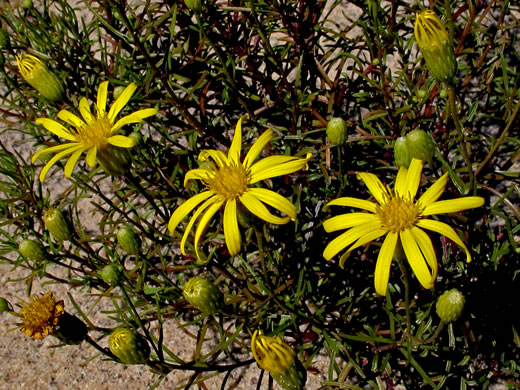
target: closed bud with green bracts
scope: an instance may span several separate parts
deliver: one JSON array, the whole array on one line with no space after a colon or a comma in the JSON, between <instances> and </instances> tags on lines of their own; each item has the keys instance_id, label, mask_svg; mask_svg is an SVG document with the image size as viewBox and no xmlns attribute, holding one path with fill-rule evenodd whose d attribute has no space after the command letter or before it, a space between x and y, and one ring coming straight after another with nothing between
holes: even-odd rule
<instances>
[{"instance_id":1,"label":"closed bud with green bracts","mask_svg":"<svg viewBox=\"0 0 520 390\"><path fill-rule=\"evenodd\" d=\"M444 25L438 16L431 9L425 9L417 15L414 30L415 39L424 58L427 67L431 74L438 80L452 84L454 82L454 78L457 66L453 45L449 40L449 36Z\"/></svg>"},{"instance_id":2,"label":"closed bud with green bracts","mask_svg":"<svg viewBox=\"0 0 520 390\"><path fill-rule=\"evenodd\" d=\"M18 68L23 78L43 96L50 100L58 100L62 97L64 90L63 84L59 78L47 68L47 66L38 58L29 54L24 53L16 57Z\"/></svg>"},{"instance_id":3,"label":"closed bud with green bracts","mask_svg":"<svg viewBox=\"0 0 520 390\"><path fill-rule=\"evenodd\" d=\"M398 167L404 167L408 168L411 162L412 157L408 149L407 143L405 137L400 137L395 140L394 145L394 156L396 163Z\"/></svg>"},{"instance_id":4,"label":"closed bud with green bracts","mask_svg":"<svg viewBox=\"0 0 520 390\"><path fill-rule=\"evenodd\" d=\"M428 162L431 167L431 163L435 150L435 144L430 134L422 130L418 129L414 129L406 135L406 141L408 148L408 150L412 157L418 159Z\"/></svg>"},{"instance_id":5,"label":"closed bud with green bracts","mask_svg":"<svg viewBox=\"0 0 520 390\"><path fill-rule=\"evenodd\" d=\"M45 249L41 243L37 240L25 239L19 243L18 249L21 255L27 259L38 263L45 260L47 254Z\"/></svg>"},{"instance_id":6,"label":"closed bud with green bracts","mask_svg":"<svg viewBox=\"0 0 520 390\"><path fill-rule=\"evenodd\" d=\"M185 0L184 2L188 9L189 9L196 12L200 12L202 8L201 1L202 0Z\"/></svg>"},{"instance_id":7,"label":"closed bud with green bracts","mask_svg":"<svg viewBox=\"0 0 520 390\"><path fill-rule=\"evenodd\" d=\"M100 274L101 279L106 283L112 286L117 286L120 282L123 269L121 265L112 264L108 264L101 269Z\"/></svg>"},{"instance_id":8,"label":"closed bud with green bracts","mask_svg":"<svg viewBox=\"0 0 520 390\"><path fill-rule=\"evenodd\" d=\"M122 363L129 364L140 364L145 362L148 358L150 354L150 348L147 340L136 332L127 328L121 327L113 330L109 338L109 348L113 355L115 355Z\"/></svg>"},{"instance_id":9,"label":"closed bud with green bracts","mask_svg":"<svg viewBox=\"0 0 520 390\"><path fill-rule=\"evenodd\" d=\"M124 226L123 228L119 229L116 235L118 243L124 251L131 254L135 254L139 253L141 241L137 234L128 226Z\"/></svg>"},{"instance_id":10,"label":"closed bud with green bracts","mask_svg":"<svg viewBox=\"0 0 520 390\"><path fill-rule=\"evenodd\" d=\"M64 343L68 345L72 345L79 344L84 340L87 334L87 328L86 324L77 317L66 312L60 316L58 322L57 331L53 335L60 339Z\"/></svg>"},{"instance_id":11,"label":"closed bud with green bracts","mask_svg":"<svg viewBox=\"0 0 520 390\"><path fill-rule=\"evenodd\" d=\"M51 160L52 156L51 154L44 154L46 153L39 155L38 160L39 160L44 164L46 164ZM48 149L48 146L43 144L41 144L36 147L36 151L38 152L42 150Z\"/></svg>"},{"instance_id":12,"label":"closed bud with green bracts","mask_svg":"<svg viewBox=\"0 0 520 390\"><path fill-rule=\"evenodd\" d=\"M450 322L454 321L458 319L462 313L464 307L465 301L464 295L459 291L455 288L454 288L443 293L439 298L436 304L436 311L440 318L445 322Z\"/></svg>"},{"instance_id":13,"label":"closed bud with green bracts","mask_svg":"<svg viewBox=\"0 0 520 390\"><path fill-rule=\"evenodd\" d=\"M99 149L97 153L97 158L103 168L105 172L111 176L116 177L125 175L128 171L131 165L131 156L128 148L125 148L111 145L103 149Z\"/></svg>"},{"instance_id":14,"label":"closed bud with green bracts","mask_svg":"<svg viewBox=\"0 0 520 390\"><path fill-rule=\"evenodd\" d=\"M295 350L279 337L273 337L265 336L262 331L254 331L251 341L251 349L254 358L261 369L267 370L276 382L285 390L303 390L307 379L306 370L296 356Z\"/></svg>"},{"instance_id":15,"label":"closed bud with green bracts","mask_svg":"<svg viewBox=\"0 0 520 390\"><path fill-rule=\"evenodd\" d=\"M1 297L0 298L0 313L2 313L11 311L11 308L9 303L5 298Z\"/></svg>"},{"instance_id":16,"label":"closed bud with green bracts","mask_svg":"<svg viewBox=\"0 0 520 390\"><path fill-rule=\"evenodd\" d=\"M46 228L54 238L56 241L60 242L72 239L72 233L68 223L61 211L55 208L50 208L43 216L44 223Z\"/></svg>"},{"instance_id":17,"label":"closed bud with green bracts","mask_svg":"<svg viewBox=\"0 0 520 390\"><path fill-rule=\"evenodd\" d=\"M222 293L217 286L207 279L200 276L195 276L188 280L184 285L183 292L185 299L194 307L206 314L214 314L220 311L224 305L224 298Z\"/></svg>"},{"instance_id":18,"label":"closed bud with green bracts","mask_svg":"<svg viewBox=\"0 0 520 390\"><path fill-rule=\"evenodd\" d=\"M0 28L0 49L4 49L9 47L10 45L10 39L9 34L6 29Z\"/></svg>"},{"instance_id":19,"label":"closed bud with green bracts","mask_svg":"<svg viewBox=\"0 0 520 390\"><path fill-rule=\"evenodd\" d=\"M327 136L332 144L337 145L343 145L347 138L347 126L345 121L342 118L336 117L331 119L328 123L327 128Z\"/></svg>"}]
</instances>

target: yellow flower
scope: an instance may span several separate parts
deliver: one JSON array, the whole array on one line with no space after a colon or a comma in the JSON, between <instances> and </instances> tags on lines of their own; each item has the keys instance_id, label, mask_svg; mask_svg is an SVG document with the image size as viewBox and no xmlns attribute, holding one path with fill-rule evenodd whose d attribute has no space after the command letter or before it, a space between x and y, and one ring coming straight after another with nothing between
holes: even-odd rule
<instances>
[{"instance_id":1,"label":"yellow flower","mask_svg":"<svg viewBox=\"0 0 520 390\"><path fill-rule=\"evenodd\" d=\"M413 159L408 170L405 166L400 168L396 179L394 191L385 187L375 175L368 173L359 173L358 176L367 186L377 203L350 197L339 198L328 203L326 207L334 205L358 208L369 211L344 214L330 218L322 223L327 232L349 229L329 243L322 254L329 260L348 246L347 252L339 259L342 267L350 252L360 246L386 235L378 256L375 273L375 286L377 294L386 295L391 263L399 241L410 265L422 286L426 288L433 287L437 272L437 260L430 238L422 229L439 233L449 238L464 249L468 262L472 260L469 251L452 227L444 223L426 218L429 216L444 213L452 213L481 206L485 203L483 198L474 196L457 199L437 201L444 191L448 178L447 172L440 178L414 203L414 199L418 190L423 164L421 160Z\"/></svg>"},{"instance_id":2,"label":"yellow flower","mask_svg":"<svg viewBox=\"0 0 520 390\"><path fill-rule=\"evenodd\" d=\"M124 125L141 122L145 118L157 114L158 110L154 108L150 108L139 110L116 121L116 117L129 101L137 87L134 83L129 84L113 104L108 112L106 112L108 80L99 85L96 105L96 116L91 113L87 99L83 96L79 103L79 111L83 119L66 110L62 110L58 113L57 117L70 125L75 129L67 128L56 121L46 118L40 118L35 121L42 125L49 131L71 142L68 142L41 150L34 154L32 158L33 163L42 155L57 152L44 167L40 174L40 181L44 181L45 176L51 167L64 156L71 155L66 163L64 171L66 177L70 177L74 167L82 153L86 151L86 162L90 167L94 167L97 159L109 174L116 175L124 173L124 166L118 167L127 163L123 152L135 145L136 141L132 138L116 134Z\"/></svg>"},{"instance_id":3,"label":"yellow flower","mask_svg":"<svg viewBox=\"0 0 520 390\"><path fill-rule=\"evenodd\" d=\"M224 205L224 234L227 247L231 255L235 255L240 251L241 241L237 217L237 207L239 202L253 214L270 223L279 224L284 224L296 218L296 208L290 201L275 192L262 188L251 186L265 179L292 173L303 168L311 157L311 152L304 158L279 155L270 156L253 163L264 147L274 136L274 132L270 129L263 133L252 146L243 161L241 161L242 132L241 125L242 116L237 123L233 140L227 155L220 150L203 150L199 155L199 160L204 162L211 159L205 167L190 170L185 176L184 185L190 180L195 179L201 180L207 189L181 204L174 212L169 222L168 228L172 235L180 222L193 210L198 206L187 226L181 241L181 252L186 255L185 244L192 226L199 220L195 235L194 244L197 258L201 260L198 248L198 244L202 235L215 213ZM288 216L282 217L273 215L264 204L275 208Z\"/></svg>"},{"instance_id":4,"label":"yellow flower","mask_svg":"<svg viewBox=\"0 0 520 390\"><path fill-rule=\"evenodd\" d=\"M46 67L46 65L38 58L29 54L23 53L23 54L16 56L17 65L21 75L29 84L45 97L51 100L55 100L60 99L63 93L63 85L60 79Z\"/></svg>"},{"instance_id":5,"label":"yellow flower","mask_svg":"<svg viewBox=\"0 0 520 390\"><path fill-rule=\"evenodd\" d=\"M296 354L292 347L291 347L279 337L273 337L265 336L262 330L254 332L251 341L251 348L254 358L261 369L266 370L273 374L284 374L290 366L294 363Z\"/></svg>"},{"instance_id":6,"label":"yellow flower","mask_svg":"<svg viewBox=\"0 0 520 390\"><path fill-rule=\"evenodd\" d=\"M452 82L456 71L457 65L455 56L453 46L449 41L449 36L442 22L433 10L425 9L417 15L414 30L415 38L429 70L436 79L447 82Z\"/></svg>"},{"instance_id":7,"label":"yellow flower","mask_svg":"<svg viewBox=\"0 0 520 390\"><path fill-rule=\"evenodd\" d=\"M28 336L37 339L42 339L56 331L60 317L65 313L63 300L57 301L51 292L49 292L42 296L33 295L28 302L20 299L22 303L20 313L13 313L22 319L23 324L18 328Z\"/></svg>"}]
</instances>

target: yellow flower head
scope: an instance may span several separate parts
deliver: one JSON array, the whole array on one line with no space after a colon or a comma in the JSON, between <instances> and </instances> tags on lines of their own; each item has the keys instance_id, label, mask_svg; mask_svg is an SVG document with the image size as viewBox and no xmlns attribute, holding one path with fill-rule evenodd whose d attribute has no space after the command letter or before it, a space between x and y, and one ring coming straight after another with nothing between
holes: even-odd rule
<instances>
[{"instance_id":1,"label":"yellow flower head","mask_svg":"<svg viewBox=\"0 0 520 390\"><path fill-rule=\"evenodd\" d=\"M194 196L179 206L172 215L168 225L169 231L173 234L178 225L192 210L197 209L190 220L181 241L181 252L186 255L185 244L192 226L199 220L195 235L194 243L197 259L202 260L197 247L202 234L217 211L224 205L224 234L227 247L231 255L235 255L240 251L241 241L237 217L237 206L239 202L253 214L270 223L279 224L284 224L296 218L296 208L290 201L275 192L262 188L252 186L262 180L295 172L305 167L311 156L311 152L304 158L279 155L269 156L255 163L254 162L268 142L274 137L274 132L270 129L263 133L252 146L243 161L241 161L242 132L241 124L244 117L241 117L237 123L233 140L227 155L220 150L203 150L199 155L199 160L204 162L211 159L205 167L190 170L185 176L184 185L190 180L195 179L201 180L206 187L205 191ZM283 217L275 216L267 209L266 204L287 215Z\"/></svg>"},{"instance_id":2,"label":"yellow flower head","mask_svg":"<svg viewBox=\"0 0 520 390\"><path fill-rule=\"evenodd\" d=\"M29 54L23 53L23 54L16 56L17 65L21 75L29 84L45 97L51 100L56 100L62 97L63 91L63 85L59 78L47 68L47 66L38 58Z\"/></svg>"},{"instance_id":3,"label":"yellow flower head","mask_svg":"<svg viewBox=\"0 0 520 390\"><path fill-rule=\"evenodd\" d=\"M42 339L56 331L60 317L65 313L63 300L57 301L51 292L42 296L34 295L27 301L21 300L21 308L20 312L14 314L22 319L22 323L19 328L23 332L28 336L37 339Z\"/></svg>"},{"instance_id":4,"label":"yellow flower head","mask_svg":"<svg viewBox=\"0 0 520 390\"><path fill-rule=\"evenodd\" d=\"M106 167L110 162L110 157L118 158L119 148L130 148L135 145L136 140L116 133L125 125L140 122L145 118L157 114L158 110L154 108L150 108L139 110L116 121L116 117L129 101L137 87L134 83L129 84L113 104L108 112L106 112L108 81L99 84L97 99L94 116L91 111L87 99L83 96L79 103L79 110L83 119L66 110L61 110L57 117L73 127L68 128L53 120L46 118L40 118L35 121L42 125L49 131L67 140L68 142L41 150L34 154L32 158L33 163L42 155L57 152L44 167L40 174L40 181L44 181L46 174L53 165L64 156L71 155L66 163L64 171L66 177L70 177L74 167L82 153L86 151L86 162L90 167L94 167L97 159Z\"/></svg>"},{"instance_id":5,"label":"yellow flower head","mask_svg":"<svg viewBox=\"0 0 520 390\"><path fill-rule=\"evenodd\" d=\"M348 229L329 243L322 254L329 260L348 246L347 252L341 256L340 263L342 267L351 250L386 235L379 253L375 273L375 286L377 294L386 295L391 263L399 241L402 245L407 259L423 288L432 288L437 274L437 261L431 240L423 229L439 233L449 238L464 249L468 262L472 260L469 251L452 227L444 223L426 218L429 216L444 213L452 213L481 206L485 203L483 198L474 196L457 199L437 201L444 191L448 178L448 173L445 174L432 185L416 202L414 200L418 190L423 164L422 160L412 159L409 169L401 166L397 176L394 190L385 187L375 175L370 173L359 173L358 177L365 183L377 202L347 197L339 198L328 203L326 207L334 205L353 207L369 211L351 213L335 216L323 222L324 229L328 232Z\"/></svg>"},{"instance_id":6,"label":"yellow flower head","mask_svg":"<svg viewBox=\"0 0 520 390\"><path fill-rule=\"evenodd\" d=\"M442 22L435 12L429 9L425 9L417 15L414 30L415 38L429 70L436 79L447 82L451 82L455 74L457 64L456 61L453 47L449 40L449 36Z\"/></svg>"},{"instance_id":7,"label":"yellow flower head","mask_svg":"<svg viewBox=\"0 0 520 390\"><path fill-rule=\"evenodd\" d=\"M254 358L261 369L269 371L272 374L284 374L294 363L296 354L292 347L291 347L279 337L273 337L265 336L262 331L254 331L251 341L251 348Z\"/></svg>"}]
</instances>

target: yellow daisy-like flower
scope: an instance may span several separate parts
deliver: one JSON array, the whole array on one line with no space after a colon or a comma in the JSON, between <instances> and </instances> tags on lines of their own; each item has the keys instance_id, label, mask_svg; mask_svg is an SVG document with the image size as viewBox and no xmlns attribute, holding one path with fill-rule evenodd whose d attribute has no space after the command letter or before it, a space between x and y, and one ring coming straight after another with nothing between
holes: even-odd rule
<instances>
[{"instance_id":1,"label":"yellow daisy-like flower","mask_svg":"<svg viewBox=\"0 0 520 390\"><path fill-rule=\"evenodd\" d=\"M74 167L83 152L86 152L86 162L91 167L95 167L96 161L100 161L104 168L109 174L118 175L124 173L125 158L122 153L135 145L136 140L116 133L125 125L140 122L145 118L157 114L158 110L154 108L148 108L139 110L116 121L116 117L129 101L137 88L134 83L129 84L113 104L107 113L106 112L108 80L99 85L96 105L96 113L95 117L91 111L87 100L84 96L79 103L79 110L83 119L66 110L61 110L56 116L74 128L70 129L55 121L47 118L40 118L35 121L42 125L49 131L69 142L43 149L34 154L32 158L33 163L42 155L57 152L44 167L40 174L40 181L43 182L48 171L57 161L66 156L71 155L66 163L64 171L66 177L70 177Z\"/></svg>"},{"instance_id":2,"label":"yellow daisy-like flower","mask_svg":"<svg viewBox=\"0 0 520 390\"><path fill-rule=\"evenodd\" d=\"M273 337L265 336L261 330L260 331L256 330L253 335L251 341L251 349L254 357L260 368L268 371L273 374L284 374L290 366L294 363L296 354L292 347L291 347L279 337Z\"/></svg>"},{"instance_id":3,"label":"yellow daisy-like flower","mask_svg":"<svg viewBox=\"0 0 520 390\"><path fill-rule=\"evenodd\" d=\"M394 190L385 187L375 175L370 173L359 173L358 176L367 186L377 203L360 199L347 197L339 198L328 203L326 207L335 205L352 207L369 211L350 213L336 216L324 221L323 226L327 232L349 229L329 243L322 254L328 261L348 246L347 252L339 259L342 267L348 254L356 248L383 236L385 237L378 256L375 273L375 286L377 294L386 295L391 263L399 241L410 265L422 286L426 288L433 287L437 273L437 261L431 240L423 229L442 234L463 248L467 257L467 262L471 261L471 256L467 248L451 226L426 217L443 213L452 213L483 206L484 198L475 196L456 199L437 201L444 191L448 178L448 173L445 174L432 185L415 203L414 200L418 190L423 164L421 160L413 159L409 168L401 167L398 172Z\"/></svg>"},{"instance_id":4,"label":"yellow daisy-like flower","mask_svg":"<svg viewBox=\"0 0 520 390\"><path fill-rule=\"evenodd\" d=\"M172 215L168 225L169 231L173 234L179 224L192 210L197 209L189 221L181 241L181 252L186 255L185 244L191 229L195 223L199 220L195 235L194 243L197 259L202 260L197 246L202 234L217 211L224 205L224 234L227 247L231 255L235 255L240 251L241 241L237 217L237 207L239 202L253 214L268 222L276 224L284 224L296 219L296 208L290 201L275 192L262 188L251 186L266 179L292 173L305 167L311 156L311 152L304 158L290 156L276 155L267 157L255 163L254 162L268 142L274 137L274 132L270 129L265 132L258 138L249 151L243 161L241 161L242 132L241 125L244 115L237 123L233 140L227 155L220 150L202 150L198 157L201 162L211 159L205 167L190 170L185 176L184 185L190 180L197 179L202 181L208 190L194 196L179 206ZM274 216L267 208L266 204L284 213L285 217Z\"/></svg>"},{"instance_id":5,"label":"yellow daisy-like flower","mask_svg":"<svg viewBox=\"0 0 520 390\"><path fill-rule=\"evenodd\" d=\"M65 313L63 300L57 301L51 292L42 296L34 295L27 301L21 300L21 309L20 313L13 313L22 319L22 323L19 328L23 332L28 336L37 339L42 339L51 334L55 333L60 317Z\"/></svg>"}]
</instances>

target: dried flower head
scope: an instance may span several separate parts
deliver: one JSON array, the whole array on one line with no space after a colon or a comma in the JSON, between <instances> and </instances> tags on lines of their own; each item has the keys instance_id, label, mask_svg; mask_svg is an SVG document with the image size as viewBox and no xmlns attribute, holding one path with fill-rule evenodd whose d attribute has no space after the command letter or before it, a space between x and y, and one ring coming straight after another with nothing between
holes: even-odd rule
<instances>
[{"instance_id":1,"label":"dried flower head","mask_svg":"<svg viewBox=\"0 0 520 390\"><path fill-rule=\"evenodd\" d=\"M34 295L27 301L20 299L21 303L21 309L19 313L13 313L22 319L22 324L18 328L28 336L37 339L42 339L51 334L55 333L57 328L60 317L65 313L63 300L56 300L51 291L42 296Z\"/></svg>"}]
</instances>

